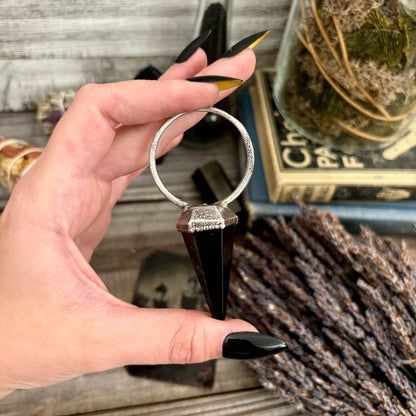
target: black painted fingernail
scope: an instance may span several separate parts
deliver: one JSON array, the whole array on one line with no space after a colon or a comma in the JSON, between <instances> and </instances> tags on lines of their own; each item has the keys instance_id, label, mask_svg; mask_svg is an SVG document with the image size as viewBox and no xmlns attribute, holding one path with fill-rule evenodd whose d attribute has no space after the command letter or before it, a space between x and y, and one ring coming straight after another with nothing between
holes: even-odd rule
<instances>
[{"instance_id":1,"label":"black painted fingernail","mask_svg":"<svg viewBox=\"0 0 416 416\"><path fill-rule=\"evenodd\" d=\"M208 37L211 33L211 30L208 30L200 35L184 48L184 49L179 55L175 61L175 63L182 63L189 59L203 43Z\"/></svg>"},{"instance_id":2,"label":"black painted fingernail","mask_svg":"<svg viewBox=\"0 0 416 416\"><path fill-rule=\"evenodd\" d=\"M285 350L287 346L283 341L273 337L253 332L235 332L237 333L232 333L226 336L223 343L223 349L222 353L224 358L243 359L250 359L263 357L269 355L276 354Z\"/></svg>"},{"instance_id":3,"label":"black painted fingernail","mask_svg":"<svg viewBox=\"0 0 416 416\"><path fill-rule=\"evenodd\" d=\"M253 49L263 38L267 36L270 32L269 30L261 32L252 35L240 41L229 49L223 56L224 57L231 57L237 54L247 48Z\"/></svg>"},{"instance_id":4,"label":"black painted fingernail","mask_svg":"<svg viewBox=\"0 0 416 416\"><path fill-rule=\"evenodd\" d=\"M207 75L209 76L201 76L190 78L187 79L187 81L197 82L201 82L216 83L221 91L230 88L238 86L243 82L241 79L232 78L223 76L211 75Z\"/></svg>"}]
</instances>

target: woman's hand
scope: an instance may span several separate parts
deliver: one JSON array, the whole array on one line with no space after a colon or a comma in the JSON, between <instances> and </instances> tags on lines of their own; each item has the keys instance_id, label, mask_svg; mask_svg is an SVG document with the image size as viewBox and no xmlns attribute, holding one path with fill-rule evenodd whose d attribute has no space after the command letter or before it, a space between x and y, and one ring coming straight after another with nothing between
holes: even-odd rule
<instances>
[{"instance_id":1,"label":"woman's hand","mask_svg":"<svg viewBox=\"0 0 416 416\"><path fill-rule=\"evenodd\" d=\"M201 75L222 75L246 80L255 68L254 53L248 48L232 57L221 59L207 67L205 53L199 48L186 62L174 64L158 81L137 80L105 85L87 85L78 92L71 106L60 121L40 159L16 186L0 219L0 357L0 397L18 388L29 388L56 383L84 373L100 371L127 364L190 363L221 357L224 338L231 332L256 331L250 324L237 320L219 321L202 312L181 310L141 309L115 298L88 264L91 254L106 232L114 205L133 177L146 168L150 143L156 131L167 118L179 113L211 106L235 89L220 91L216 84L191 82L184 79ZM178 144L183 131L203 116L195 113L180 119L162 139L159 149L161 154Z\"/></svg>"}]
</instances>

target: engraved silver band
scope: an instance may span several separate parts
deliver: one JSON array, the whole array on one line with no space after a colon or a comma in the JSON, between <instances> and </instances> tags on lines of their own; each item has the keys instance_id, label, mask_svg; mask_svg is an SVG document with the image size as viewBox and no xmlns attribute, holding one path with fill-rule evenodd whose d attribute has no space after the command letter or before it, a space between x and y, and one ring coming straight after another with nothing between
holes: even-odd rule
<instances>
[{"instance_id":1,"label":"engraved silver band","mask_svg":"<svg viewBox=\"0 0 416 416\"><path fill-rule=\"evenodd\" d=\"M238 120L226 112L217 108L211 107L213 108L205 108L189 112L179 114L171 118L162 125L154 137L150 149L149 160L150 172L157 187L164 196L170 201L182 209L190 205L186 202L172 194L163 184L156 169L156 152L159 141L162 135L172 123L182 116L195 112L204 112L213 113L223 117L233 124L238 130L244 143L246 152L246 167L242 178L237 186L229 196L215 203L226 206L238 197L247 185L253 172L254 164L254 149L249 135L243 124Z\"/></svg>"}]
</instances>

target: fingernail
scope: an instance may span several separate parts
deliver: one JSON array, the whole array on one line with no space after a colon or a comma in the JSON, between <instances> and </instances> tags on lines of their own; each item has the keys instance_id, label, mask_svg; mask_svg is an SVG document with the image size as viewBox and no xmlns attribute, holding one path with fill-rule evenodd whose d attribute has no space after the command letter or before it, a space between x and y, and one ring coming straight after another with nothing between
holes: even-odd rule
<instances>
[{"instance_id":1,"label":"fingernail","mask_svg":"<svg viewBox=\"0 0 416 416\"><path fill-rule=\"evenodd\" d=\"M203 43L208 37L211 33L211 30L208 30L200 35L184 48L175 61L175 63L180 63L184 62L192 56L195 52Z\"/></svg>"},{"instance_id":2,"label":"fingernail","mask_svg":"<svg viewBox=\"0 0 416 416\"><path fill-rule=\"evenodd\" d=\"M243 50L247 48L253 49L263 38L267 36L270 32L269 30L261 32L252 35L240 41L229 49L223 56L224 57L231 57L237 54Z\"/></svg>"},{"instance_id":3,"label":"fingernail","mask_svg":"<svg viewBox=\"0 0 416 416\"><path fill-rule=\"evenodd\" d=\"M226 336L224 340L222 353L224 358L241 359L250 359L263 357L269 355L276 354L285 350L287 346L283 341L273 337L253 332L235 332L237 333L232 333Z\"/></svg>"},{"instance_id":4,"label":"fingernail","mask_svg":"<svg viewBox=\"0 0 416 416\"><path fill-rule=\"evenodd\" d=\"M187 79L187 81L197 82L201 82L216 83L221 91L227 89L241 85L243 81L240 79L232 78L223 76L209 75L207 76L201 76L190 78Z\"/></svg>"}]
</instances>

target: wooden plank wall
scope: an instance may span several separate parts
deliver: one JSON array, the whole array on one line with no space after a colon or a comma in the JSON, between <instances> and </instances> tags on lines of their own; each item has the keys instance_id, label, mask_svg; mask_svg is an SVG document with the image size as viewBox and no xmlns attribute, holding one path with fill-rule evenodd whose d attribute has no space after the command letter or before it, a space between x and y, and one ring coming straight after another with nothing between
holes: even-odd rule
<instances>
[{"instance_id":1,"label":"wooden plank wall","mask_svg":"<svg viewBox=\"0 0 416 416\"><path fill-rule=\"evenodd\" d=\"M162 70L166 69L182 49L194 36L202 0L93 0L89 1L79 0L64 1L46 0L39 1L27 0L1 0L0 5L0 111L17 111L33 109L41 95L48 92L69 88L78 88L87 82L107 82L132 78L139 68L151 63ZM289 6L290 0L233 0L229 26L229 45L250 34L269 28L272 32L256 49L260 65L273 63Z\"/></svg>"}]
</instances>

